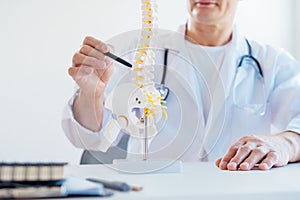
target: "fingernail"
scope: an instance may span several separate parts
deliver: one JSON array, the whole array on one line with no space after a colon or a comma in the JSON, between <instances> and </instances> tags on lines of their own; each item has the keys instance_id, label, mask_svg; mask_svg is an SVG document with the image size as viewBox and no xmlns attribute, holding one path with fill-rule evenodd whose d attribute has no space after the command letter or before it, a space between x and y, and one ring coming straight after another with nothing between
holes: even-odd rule
<instances>
[{"instance_id":1,"label":"fingernail","mask_svg":"<svg viewBox=\"0 0 300 200\"><path fill-rule=\"evenodd\" d=\"M248 169L249 167L249 163L245 162L241 164L241 167L245 169Z\"/></svg>"},{"instance_id":2,"label":"fingernail","mask_svg":"<svg viewBox=\"0 0 300 200\"><path fill-rule=\"evenodd\" d=\"M263 169L267 169L268 167L269 166L265 163L262 163L261 166Z\"/></svg>"},{"instance_id":3,"label":"fingernail","mask_svg":"<svg viewBox=\"0 0 300 200\"><path fill-rule=\"evenodd\" d=\"M234 162L230 162L227 166L227 168L232 169L236 169L237 168L237 164Z\"/></svg>"},{"instance_id":4,"label":"fingernail","mask_svg":"<svg viewBox=\"0 0 300 200\"><path fill-rule=\"evenodd\" d=\"M106 52L108 51L108 47L104 44L102 44L100 48L101 51L105 53Z\"/></svg>"}]
</instances>

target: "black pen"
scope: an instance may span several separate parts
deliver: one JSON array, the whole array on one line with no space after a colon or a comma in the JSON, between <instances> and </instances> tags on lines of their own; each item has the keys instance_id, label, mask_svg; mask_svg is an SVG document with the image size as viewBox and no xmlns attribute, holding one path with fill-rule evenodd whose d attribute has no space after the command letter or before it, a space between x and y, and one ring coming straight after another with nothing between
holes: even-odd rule
<instances>
[{"instance_id":1,"label":"black pen","mask_svg":"<svg viewBox=\"0 0 300 200\"><path fill-rule=\"evenodd\" d=\"M87 178L86 180L97 183L99 183L103 184L104 187L110 189L125 192L127 192L131 190L134 191L138 191L142 190L142 187L136 186L131 186L128 184L124 182L114 181L109 181L96 178Z\"/></svg>"},{"instance_id":2,"label":"black pen","mask_svg":"<svg viewBox=\"0 0 300 200\"><path fill-rule=\"evenodd\" d=\"M107 53L102 53L105 55L122 64L128 67L132 68L132 64L131 64L123 59L109 52L105 52Z\"/></svg>"}]
</instances>

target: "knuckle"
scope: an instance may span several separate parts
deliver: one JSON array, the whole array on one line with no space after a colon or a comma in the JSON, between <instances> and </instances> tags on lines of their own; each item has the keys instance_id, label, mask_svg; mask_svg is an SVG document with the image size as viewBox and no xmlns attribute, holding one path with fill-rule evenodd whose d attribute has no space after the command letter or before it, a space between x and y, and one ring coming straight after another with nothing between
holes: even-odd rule
<instances>
[{"instance_id":1,"label":"knuckle","mask_svg":"<svg viewBox=\"0 0 300 200\"><path fill-rule=\"evenodd\" d=\"M250 136L252 141L255 142L261 143L265 141L264 140L262 137L256 135L252 135Z\"/></svg>"},{"instance_id":2,"label":"knuckle","mask_svg":"<svg viewBox=\"0 0 300 200\"><path fill-rule=\"evenodd\" d=\"M260 144L265 143L265 140L264 139L260 137L256 137L254 140L255 142Z\"/></svg>"},{"instance_id":3,"label":"knuckle","mask_svg":"<svg viewBox=\"0 0 300 200\"><path fill-rule=\"evenodd\" d=\"M224 163L225 161L226 164L230 162L232 159L233 158L229 156L225 156L222 161Z\"/></svg>"},{"instance_id":4,"label":"knuckle","mask_svg":"<svg viewBox=\"0 0 300 200\"><path fill-rule=\"evenodd\" d=\"M242 136L244 137L240 138L240 141L242 141L246 142L250 140L251 140L252 137L250 136Z\"/></svg>"},{"instance_id":5,"label":"knuckle","mask_svg":"<svg viewBox=\"0 0 300 200\"><path fill-rule=\"evenodd\" d=\"M241 159L239 155L237 155L229 160L231 161L229 162L232 162L239 163L239 162Z\"/></svg>"},{"instance_id":6,"label":"knuckle","mask_svg":"<svg viewBox=\"0 0 300 200\"><path fill-rule=\"evenodd\" d=\"M270 159L274 162L277 162L279 158L279 156L277 152L270 152L269 155Z\"/></svg>"},{"instance_id":7,"label":"knuckle","mask_svg":"<svg viewBox=\"0 0 300 200\"><path fill-rule=\"evenodd\" d=\"M256 154L260 155L265 154L265 151L264 150L260 148L257 148L253 150L253 153Z\"/></svg>"},{"instance_id":8,"label":"knuckle","mask_svg":"<svg viewBox=\"0 0 300 200\"><path fill-rule=\"evenodd\" d=\"M263 143L264 141L265 140L261 137L256 135L250 135L248 136L244 136L240 139L243 141L252 142L259 143Z\"/></svg>"},{"instance_id":9,"label":"knuckle","mask_svg":"<svg viewBox=\"0 0 300 200\"><path fill-rule=\"evenodd\" d=\"M242 146L241 148L240 146L240 151L245 152L250 152L251 150L252 149L248 146Z\"/></svg>"},{"instance_id":10,"label":"knuckle","mask_svg":"<svg viewBox=\"0 0 300 200\"><path fill-rule=\"evenodd\" d=\"M240 139L243 140L247 140L251 137L249 136L244 136Z\"/></svg>"},{"instance_id":11,"label":"knuckle","mask_svg":"<svg viewBox=\"0 0 300 200\"><path fill-rule=\"evenodd\" d=\"M234 145L230 147L229 150L230 151L236 151L240 148L239 147L238 145Z\"/></svg>"}]
</instances>

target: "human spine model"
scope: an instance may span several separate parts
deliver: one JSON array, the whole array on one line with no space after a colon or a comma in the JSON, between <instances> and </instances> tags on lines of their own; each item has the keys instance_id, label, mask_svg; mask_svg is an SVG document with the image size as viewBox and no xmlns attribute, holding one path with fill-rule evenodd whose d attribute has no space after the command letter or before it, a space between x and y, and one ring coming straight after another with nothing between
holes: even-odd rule
<instances>
[{"instance_id":1,"label":"human spine model","mask_svg":"<svg viewBox=\"0 0 300 200\"><path fill-rule=\"evenodd\" d=\"M154 74L153 75L155 62L154 59L155 55L153 49L153 41L155 37L155 27L157 23L157 8L155 0L142 0L142 6L143 22L141 36L134 57L131 74L133 82L121 84L110 93L106 99L105 103L105 107L110 110L116 117L108 122L104 130L104 134L107 142L103 142L100 148L105 152L117 137L120 130L126 131L129 134L134 138L142 139L151 138L157 134L156 122L158 122L164 115L167 120L166 107L161 105L165 103L161 98L160 94L155 87L155 83L153 82ZM143 151L141 148L140 150L141 154ZM147 143L144 147L149 145Z\"/></svg>"},{"instance_id":2,"label":"human spine model","mask_svg":"<svg viewBox=\"0 0 300 200\"><path fill-rule=\"evenodd\" d=\"M142 27L141 36L135 56L133 64L133 69L132 74L133 80L136 84L137 87L141 89L142 93L145 95L147 100L144 111L144 115L148 117L152 117L156 116L160 118L162 112L167 119L166 110L165 112L166 107L160 105L165 102L161 100L160 93L156 90L155 85L153 81L154 76L153 74L155 62L155 55L151 48L153 48L155 39L155 30L157 27L157 9L156 0L142 0Z\"/></svg>"}]
</instances>

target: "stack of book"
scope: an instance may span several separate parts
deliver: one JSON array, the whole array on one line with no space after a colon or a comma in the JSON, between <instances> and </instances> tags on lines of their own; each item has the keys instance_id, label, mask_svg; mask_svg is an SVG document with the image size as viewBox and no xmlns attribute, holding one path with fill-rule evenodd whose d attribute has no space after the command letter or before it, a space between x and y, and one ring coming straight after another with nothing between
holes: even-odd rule
<instances>
[{"instance_id":1,"label":"stack of book","mask_svg":"<svg viewBox=\"0 0 300 200\"><path fill-rule=\"evenodd\" d=\"M65 189L63 185L64 179L64 166L68 163L14 163L0 162L0 199L17 198L32 198L55 197L59 197L65 195Z\"/></svg>"}]
</instances>

